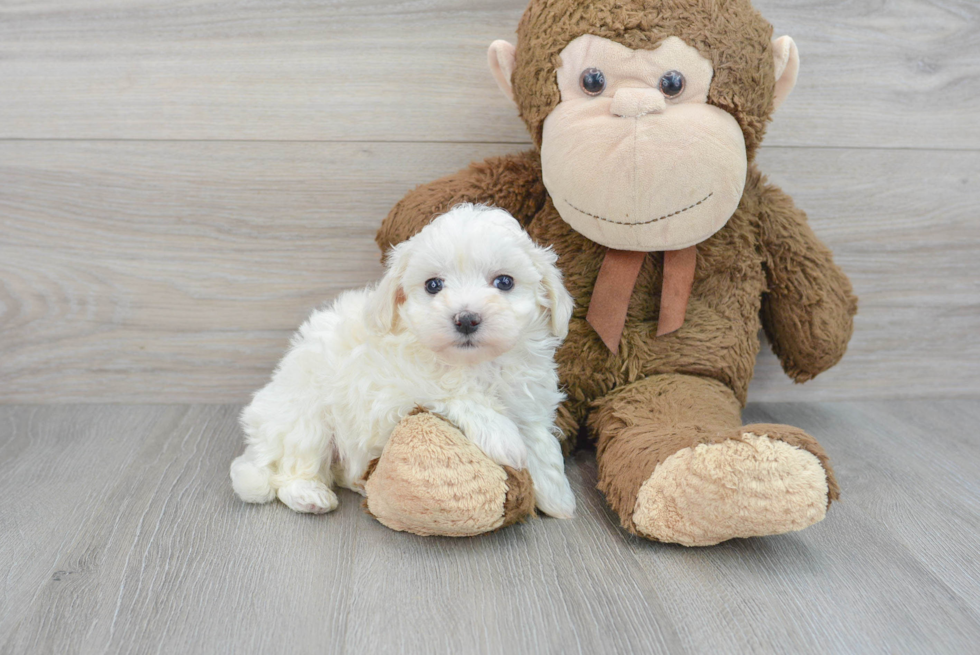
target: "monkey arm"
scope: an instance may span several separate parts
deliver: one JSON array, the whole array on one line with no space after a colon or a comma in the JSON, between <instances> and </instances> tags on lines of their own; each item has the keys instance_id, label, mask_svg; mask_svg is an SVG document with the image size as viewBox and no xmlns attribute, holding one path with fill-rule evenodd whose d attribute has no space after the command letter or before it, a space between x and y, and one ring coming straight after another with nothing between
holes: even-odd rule
<instances>
[{"instance_id":1,"label":"monkey arm","mask_svg":"<svg viewBox=\"0 0 980 655\"><path fill-rule=\"evenodd\" d=\"M853 317L857 309L857 301L848 278L834 262L830 251L818 238L807 223L806 215L794 205L792 199L775 186L762 184L760 188L760 236L765 253L768 290L763 297L761 319L767 337L785 372L796 382L806 382L837 363L844 354L853 330Z\"/></svg>"},{"instance_id":2,"label":"monkey arm","mask_svg":"<svg viewBox=\"0 0 980 655\"><path fill-rule=\"evenodd\" d=\"M523 153L491 158L479 163L474 163L464 170L416 188L399 201L384 220L376 236L376 241L383 252L416 234L435 217L457 204L470 202L495 206L505 209L526 226L545 203L546 192L541 179L540 155L534 150Z\"/></svg>"}]
</instances>

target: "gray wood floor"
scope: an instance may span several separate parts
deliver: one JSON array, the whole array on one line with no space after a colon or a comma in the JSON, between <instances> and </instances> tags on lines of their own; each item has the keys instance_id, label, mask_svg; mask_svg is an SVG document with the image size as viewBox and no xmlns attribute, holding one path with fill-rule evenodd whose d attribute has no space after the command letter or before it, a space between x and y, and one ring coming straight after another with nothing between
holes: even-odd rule
<instances>
[{"instance_id":1,"label":"gray wood floor","mask_svg":"<svg viewBox=\"0 0 980 655\"><path fill-rule=\"evenodd\" d=\"M235 405L84 405L0 406L0 653L130 653L621 652L975 652L980 638L980 442L976 438L980 401L872 401L851 403L749 405L746 420L794 423L818 435L835 461L845 496L824 522L801 533L695 549L648 543L621 532L595 488L595 461L589 452L578 453L568 467L581 508L573 521L539 519L475 540L426 539L387 530L361 511L359 497L343 491L339 511L323 517L299 516L279 504L246 507L232 495L226 469L240 447Z\"/></svg>"}]
</instances>

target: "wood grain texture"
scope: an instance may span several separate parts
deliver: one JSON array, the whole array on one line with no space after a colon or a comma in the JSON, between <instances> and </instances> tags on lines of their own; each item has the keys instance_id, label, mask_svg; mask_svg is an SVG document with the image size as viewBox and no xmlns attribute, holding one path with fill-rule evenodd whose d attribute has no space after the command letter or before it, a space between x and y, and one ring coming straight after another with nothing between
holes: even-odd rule
<instances>
[{"instance_id":1,"label":"wood grain texture","mask_svg":"<svg viewBox=\"0 0 980 655\"><path fill-rule=\"evenodd\" d=\"M834 251L836 260L850 276L860 300L855 333L843 362L806 385L791 385L778 368L778 362L765 351L759 359L749 397L761 400L791 400L907 397L977 397L980 393L980 237L977 222L980 199L980 153L912 151L898 153L859 149L809 150L764 148L758 161L772 182L784 188L807 213L816 232Z\"/></svg>"},{"instance_id":2,"label":"wood grain texture","mask_svg":"<svg viewBox=\"0 0 980 655\"><path fill-rule=\"evenodd\" d=\"M347 620L349 568L357 541L352 530L366 516L350 501L326 523L292 516L287 529L281 521L290 511L280 504L256 509L236 500L228 483L228 465L242 444L236 421L237 407L76 408L65 406L51 409L24 408L2 413L5 449L17 449L2 459L4 508L0 541L5 579L0 605L0 653L290 652L340 652ZM300 640L300 649L283 648L294 634L310 636L313 629L316 639Z\"/></svg>"},{"instance_id":3,"label":"wood grain texture","mask_svg":"<svg viewBox=\"0 0 980 655\"><path fill-rule=\"evenodd\" d=\"M243 402L265 382L293 332L312 309L347 288L366 284L382 271L372 235L391 205L417 183L452 172L473 160L516 150L508 144L173 143L81 142L0 142L0 402ZM855 337L843 364L803 387L791 385L770 353L761 357L751 397L756 400L975 396L980 394L980 342L980 235L974 226L980 199L980 153L768 148L760 154L760 166L796 199L852 278L861 301Z\"/></svg>"},{"instance_id":4,"label":"wood grain texture","mask_svg":"<svg viewBox=\"0 0 980 655\"><path fill-rule=\"evenodd\" d=\"M817 435L833 459L845 494L823 522L799 533L695 549L645 542L621 531L595 488L595 463L590 453L578 452L567 466L580 509L573 520L536 519L475 540L426 538L389 531L361 511L359 496L342 491L339 511L320 517L296 515L280 504L249 507L232 496L227 467L241 447L236 406L0 406L0 653L426 652L863 653L971 653L980 637L980 484L980 450L974 437L980 406L973 401L891 401L861 403L753 404L745 420L793 423Z\"/></svg>"},{"instance_id":5,"label":"wood grain texture","mask_svg":"<svg viewBox=\"0 0 980 655\"><path fill-rule=\"evenodd\" d=\"M339 140L528 142L528 137L512 106L498 92L487 70L485 50L497 38L512 39L526 0L428 0L378 0L367 4L354 0L320 3L280 0L205 1L111 0L9 0L0 5L0 138ZM756 5L780 33L792 34L799 44L803 67L798 88L779 114L767 142L771 145L980 148L980 8L974 0L756 0Z\"/></svg>"},{"instance_id":6,"label":"wood grain texture","mask_svg":"<svg viewBox=\"0 0 980 655\"><path fill-rule=\"evenodd\" d=\"M842 490L842 500L832 506L825 521L794 535L724 543L704 558L705 551L660 546L633 539L633 547L650 556L637 558L650 577L657 577L663 595L683 595L684 602L667 604L673 624L686 626L681 638L690 652L811 652L958 652L979 624L976 587L980 579L980 568L974 560L980 550L970 536L980 529L980 489L975 475L950 477L949 468L976 470L977 446L954 437L973 422L979 414L976 402L886 402L872 403L750 404L743 415L744 421L784 423L802 427L819 439L832 459ZM920 419L915 423L890 418L898 407ZM935 447L936 437L950 440L944 447ZM953 428L951 434L933 435L943 429ZM697 576L686 574L694 566Z\"/></svg>"}]
</instances>

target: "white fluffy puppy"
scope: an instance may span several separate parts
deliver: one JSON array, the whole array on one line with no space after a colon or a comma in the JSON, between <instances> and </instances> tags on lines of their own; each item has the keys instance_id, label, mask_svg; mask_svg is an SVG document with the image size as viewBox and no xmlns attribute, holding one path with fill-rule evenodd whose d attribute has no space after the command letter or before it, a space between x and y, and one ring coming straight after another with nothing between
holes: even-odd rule
<instances>
[{"instance_id":1,"label":"white fluffy puppy","mask_svg":"<svg viewBox=\"0 0 980 655\"><path fill-rule=\"evenodd\" d=\"M335 483L363 493L362 478L370 461L378 457L398 422L419 405L448 419L496 463L530 471L537 508L554 517L571 518L575 502L567 479L554 421L556 409L562 399L553 354L567 332L573 301L562 284L553 251L536 246L514 218L503 210L460 204L390 252L385 275L376 288L344 292L328 309L314 312L297 334L269 384L257 393L241 418L248 446L231 465L234 490L244 501L262 503L277 497L294 511L322 513L336 508L338 500L330 487Z\"/></svg>"}]
</instances>

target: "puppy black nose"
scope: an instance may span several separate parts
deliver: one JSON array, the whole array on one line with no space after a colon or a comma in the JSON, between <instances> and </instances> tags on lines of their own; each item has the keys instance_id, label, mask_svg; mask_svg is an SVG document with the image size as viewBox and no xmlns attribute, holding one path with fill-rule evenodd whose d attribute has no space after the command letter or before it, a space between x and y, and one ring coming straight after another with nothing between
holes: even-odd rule
<instances>
[{"instance_id":1,"label":"puppy black nose","mask_svg":"<svg viewBox=\"0 0 980 655\"><path fill-rule=\"evenodd\" d=\"M464 311L457 314L454 318L454 322L457 332L465 335L469 335L477 331L481 318L479 314Z\"/></svg>"}]
</instances>

